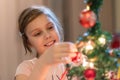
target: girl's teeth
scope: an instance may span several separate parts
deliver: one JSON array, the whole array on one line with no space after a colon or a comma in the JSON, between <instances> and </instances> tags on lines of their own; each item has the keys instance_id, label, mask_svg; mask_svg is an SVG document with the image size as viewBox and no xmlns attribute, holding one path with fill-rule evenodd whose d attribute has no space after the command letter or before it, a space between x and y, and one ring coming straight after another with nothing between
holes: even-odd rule
<instances>
[{"instance_id":1,"label":"girl's teeth","mask_svg":"<svg viewBox=\"0 0 120 80\"><path fill-rule=\"evenodd\" d=\"M53 44L55 42L53 41L52 41L47 44L45 45L48 46L49 46Z\"/></svg>"}]
</instances>

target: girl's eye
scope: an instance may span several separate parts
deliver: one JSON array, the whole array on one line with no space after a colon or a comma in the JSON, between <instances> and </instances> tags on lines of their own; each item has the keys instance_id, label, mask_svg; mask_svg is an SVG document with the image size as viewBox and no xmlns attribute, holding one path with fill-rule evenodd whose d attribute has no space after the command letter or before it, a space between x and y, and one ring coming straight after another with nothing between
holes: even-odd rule
<instances>
[{"instance_id":1,"label":"girl's eye","mask_svg":"<svg viewBox=\"0 0 120 80\"><path fill-rule=\"evenodd\" d=\"M48 30L53 30L54 28L54 26L50 26L49 28L48 26Z\"/></svg>"},{"instance_id":2,"label":"girl's eye","mask_svg":"<svg viewBox=\"0 0 120 80\"><path fill-rule=\"evenodd\" d=\"M43 33L42 32L38 32L33 35L35 36L39 36Z\"/></svg>"}]
</instances>

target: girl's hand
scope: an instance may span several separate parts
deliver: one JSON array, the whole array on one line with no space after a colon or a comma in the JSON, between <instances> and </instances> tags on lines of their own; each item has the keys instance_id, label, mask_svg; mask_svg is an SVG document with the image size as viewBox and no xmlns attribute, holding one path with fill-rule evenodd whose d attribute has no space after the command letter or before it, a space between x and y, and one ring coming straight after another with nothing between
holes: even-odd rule
<instances>
[{"instance_id":1,"label":"girl's hand","mask_svg":"<svg viewBox=\"0 0 120 80\"><path fill-rule=\"evenodd\" d=\"M77 48L76 47L73 43L67 42L63 42L59 43L56 43L45 51L40 57L40 61L44 64L49 66L50 65L61 63L67 63L71 62L71 58L76 56L76 53L74 52L77 52Z\"/></svg>"}]
</instances>

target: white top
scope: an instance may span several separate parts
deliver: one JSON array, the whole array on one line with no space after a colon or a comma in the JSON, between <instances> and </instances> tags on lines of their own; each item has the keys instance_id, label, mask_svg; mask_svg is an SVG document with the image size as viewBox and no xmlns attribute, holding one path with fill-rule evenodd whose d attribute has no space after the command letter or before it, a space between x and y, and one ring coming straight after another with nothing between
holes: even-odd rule
<instances>
[{"instance_id":1,"label":"white top","mask_svg":"<svg viewBox=\"0 0 120 80\"><path fill-rule=\"evenodd\" d=\"M37 58L33 58L32 60L26 60L24 61L20 64L19 65L17 68L15 76L21 74L25 74L23 75L29 76L31 73L34 67L35 62L36 64ZM51 67L47 75L45 76L47 76L45 80L59 80L59 79L61 76L65 69L64 70L64 65L62 64L61 64ZM58 79L58 77L59 77L59 78Z\"/></svg>"}]
</instances>

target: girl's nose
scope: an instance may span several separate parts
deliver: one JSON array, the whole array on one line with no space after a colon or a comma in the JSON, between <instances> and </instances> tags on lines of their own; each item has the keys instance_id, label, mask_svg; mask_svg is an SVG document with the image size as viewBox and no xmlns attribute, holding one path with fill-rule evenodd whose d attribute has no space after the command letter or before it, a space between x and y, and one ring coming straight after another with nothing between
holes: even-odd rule
<instances>
[{"instance_id":1,"label":"girl's nose","mask_svg":"<svg viewBox=\"0 0 120 80\"><path fill-rule=\"evenodd\" d=\"M52 35L48 32L50 31L46 31L44 35L45 39L49 39L51 36Z\"/></svg>"}]
</instances>

